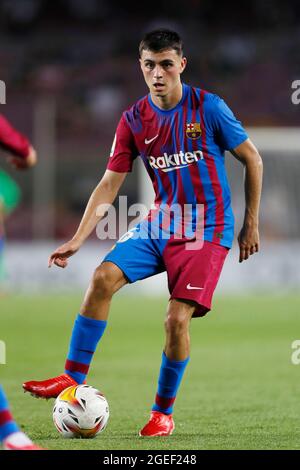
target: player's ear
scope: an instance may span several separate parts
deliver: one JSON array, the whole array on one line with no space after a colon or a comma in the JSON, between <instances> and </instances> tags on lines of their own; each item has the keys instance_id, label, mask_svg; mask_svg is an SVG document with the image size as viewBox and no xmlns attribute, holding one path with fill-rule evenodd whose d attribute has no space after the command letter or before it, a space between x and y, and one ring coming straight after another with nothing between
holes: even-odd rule
<instances>
[{"instance_id":1,"label":"player's ear","mask_svg":"<svg viewBox=\"0 0 300 470\"><path fill-rule=\"evenodd\" d=\"M142 69L142 60L143 59L139 58L139 61L141 69Z\"/></svg>"},{"instance_id":2,"label":"player's ear","mask_svg":"<svg viewBox=\"0 0 300 470\"><path fill-rule=\"evenodd\" d=\"M181 62L181 70L180 74L181 73L185 70L187 63L187 59L186 57L182 57Z\"/></svg>"}]
</instances>

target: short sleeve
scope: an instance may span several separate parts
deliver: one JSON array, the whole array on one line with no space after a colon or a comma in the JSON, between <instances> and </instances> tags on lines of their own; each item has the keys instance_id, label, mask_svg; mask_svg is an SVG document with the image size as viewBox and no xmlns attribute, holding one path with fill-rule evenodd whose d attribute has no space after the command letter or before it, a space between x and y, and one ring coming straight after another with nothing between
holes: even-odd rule
<instances>
[{"instance_id":1,"label":"short sleeve","mask_svg":"<svg viewBox=\"0 0 300 470\"><path fill-rule=\"evenodd\" d=\"M117 172L131 172L133 164L134 159L138 156L138 152L135 145L133 135L131 130L123 114L117 127L116 133L114 139L108 163L107 165L107 169Z\"/></svg>"},{"instance_id":2,"label":"short sleeve","mask_svg":"<svg viewBox=\"0 0 300 470\"><path fill-rule=\"evenodd\" d=\"M239 145L246 140L248 136L240 121L237 119L231 110L224 101L223 99L216 95L212 95L212 102L210 108L210 116L212 123L213 128L219 143L224 150L229 150L233 149Z\"/></svg>"},{"instance_id":3,"label":"short sleeve","mask_svg":"<svg viewBox=\"0 0 300 470\"><path fill-rule=\"evenodd\" d=\"M24 159L28 156L29 152L29 143L26 137L14 129L6 119L0 114L0 146L5 149L17 156Z\"/></svg>"}]
</instances>

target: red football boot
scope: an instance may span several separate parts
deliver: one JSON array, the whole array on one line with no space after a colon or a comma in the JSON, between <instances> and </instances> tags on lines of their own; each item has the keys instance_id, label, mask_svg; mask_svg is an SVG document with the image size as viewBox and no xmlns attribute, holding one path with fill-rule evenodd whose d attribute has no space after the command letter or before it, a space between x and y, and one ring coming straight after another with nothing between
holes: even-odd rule
<instances>
[{"instance_id":1,"label":"red football boot","mask_svg":"<svg viewBox=\"0 0 300 470\"><path fill-rule=\"evenodd\" d=\"M170 436L175 428L175 425L173 420L172 415L167 415L156 411L152 411L150 417L149 421L139 433L141 437Z\"/></svg>"},{"instance_id":2,"label":"red football boot","mask_svg":"<svg viewBox=\"0 0 300 470\"><path fill-rule=\"evenodd\" d=\"M6 450L16 450L35 451L44 450L44 449L34 444L29 445L25 446L15 446L8 443L6 444L4 444L3 449Z\"/></svg>"},{"instance_id":3,"label":"red football boot","mask_svg":"<svg viewBox=\"0 0 300 470\"><path fill-rule=\"evenodd\" d=\"M47 380L41 381L31 381L23 383L23 388L25 392L30 392L34 396L38 398L42 398L46 399L55 398L65 389L71 386L78 385L76 381L67 374L63 374L61 375Z\"/></svg>"},{"instance_id":4,"label":"red football boot","mask_svg":"<svg viewBox=\"0 0 300 470\"><path fill-rule=\"evenodd\" d=\"M32 442L27 435L22 432L18 431L11 434L4 440L3 445L3 449L6 450L45 450L40 447Z\"/></svg>"}]
</instances>

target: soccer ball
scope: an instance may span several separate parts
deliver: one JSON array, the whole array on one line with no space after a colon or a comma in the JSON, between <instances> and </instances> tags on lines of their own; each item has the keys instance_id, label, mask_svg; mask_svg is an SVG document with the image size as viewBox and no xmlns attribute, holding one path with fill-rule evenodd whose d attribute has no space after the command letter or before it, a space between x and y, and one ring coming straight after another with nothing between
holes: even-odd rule
<instances>
[{"instance_id":1,"label":"soccer ball","mask_svg":"<svg viewBox=\"0 0 300 470\"><path fill-rule=\"evenodd\" d=\"M109 408L107 400L102 393L96 389L88 385L76 385L63 390L57 398L54 405L53 412L53 421L58 431L66 438L92 438L104 430L107 424L109 416Z\"/></svg>"}]
</instances>

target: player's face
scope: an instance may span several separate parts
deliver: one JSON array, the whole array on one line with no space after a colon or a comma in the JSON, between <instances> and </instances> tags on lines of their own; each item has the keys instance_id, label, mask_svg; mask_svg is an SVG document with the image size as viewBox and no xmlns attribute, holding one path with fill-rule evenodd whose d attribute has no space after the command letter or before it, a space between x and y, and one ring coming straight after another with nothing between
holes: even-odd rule
<instances>
[{"instance_id":1,"label":"player's face","mask_svg":"<svg viewBox=\"0 0 300 470\"><path fill-rule=\"evenodd\" d=\"M169 49L156 53L149 50L143 50L140 60L140 63L144 78L152 96L163 98L172 93L181 86L180 76L186 65L186 58L178 55L174 49Z\"/></svg>"}]
</instances>

